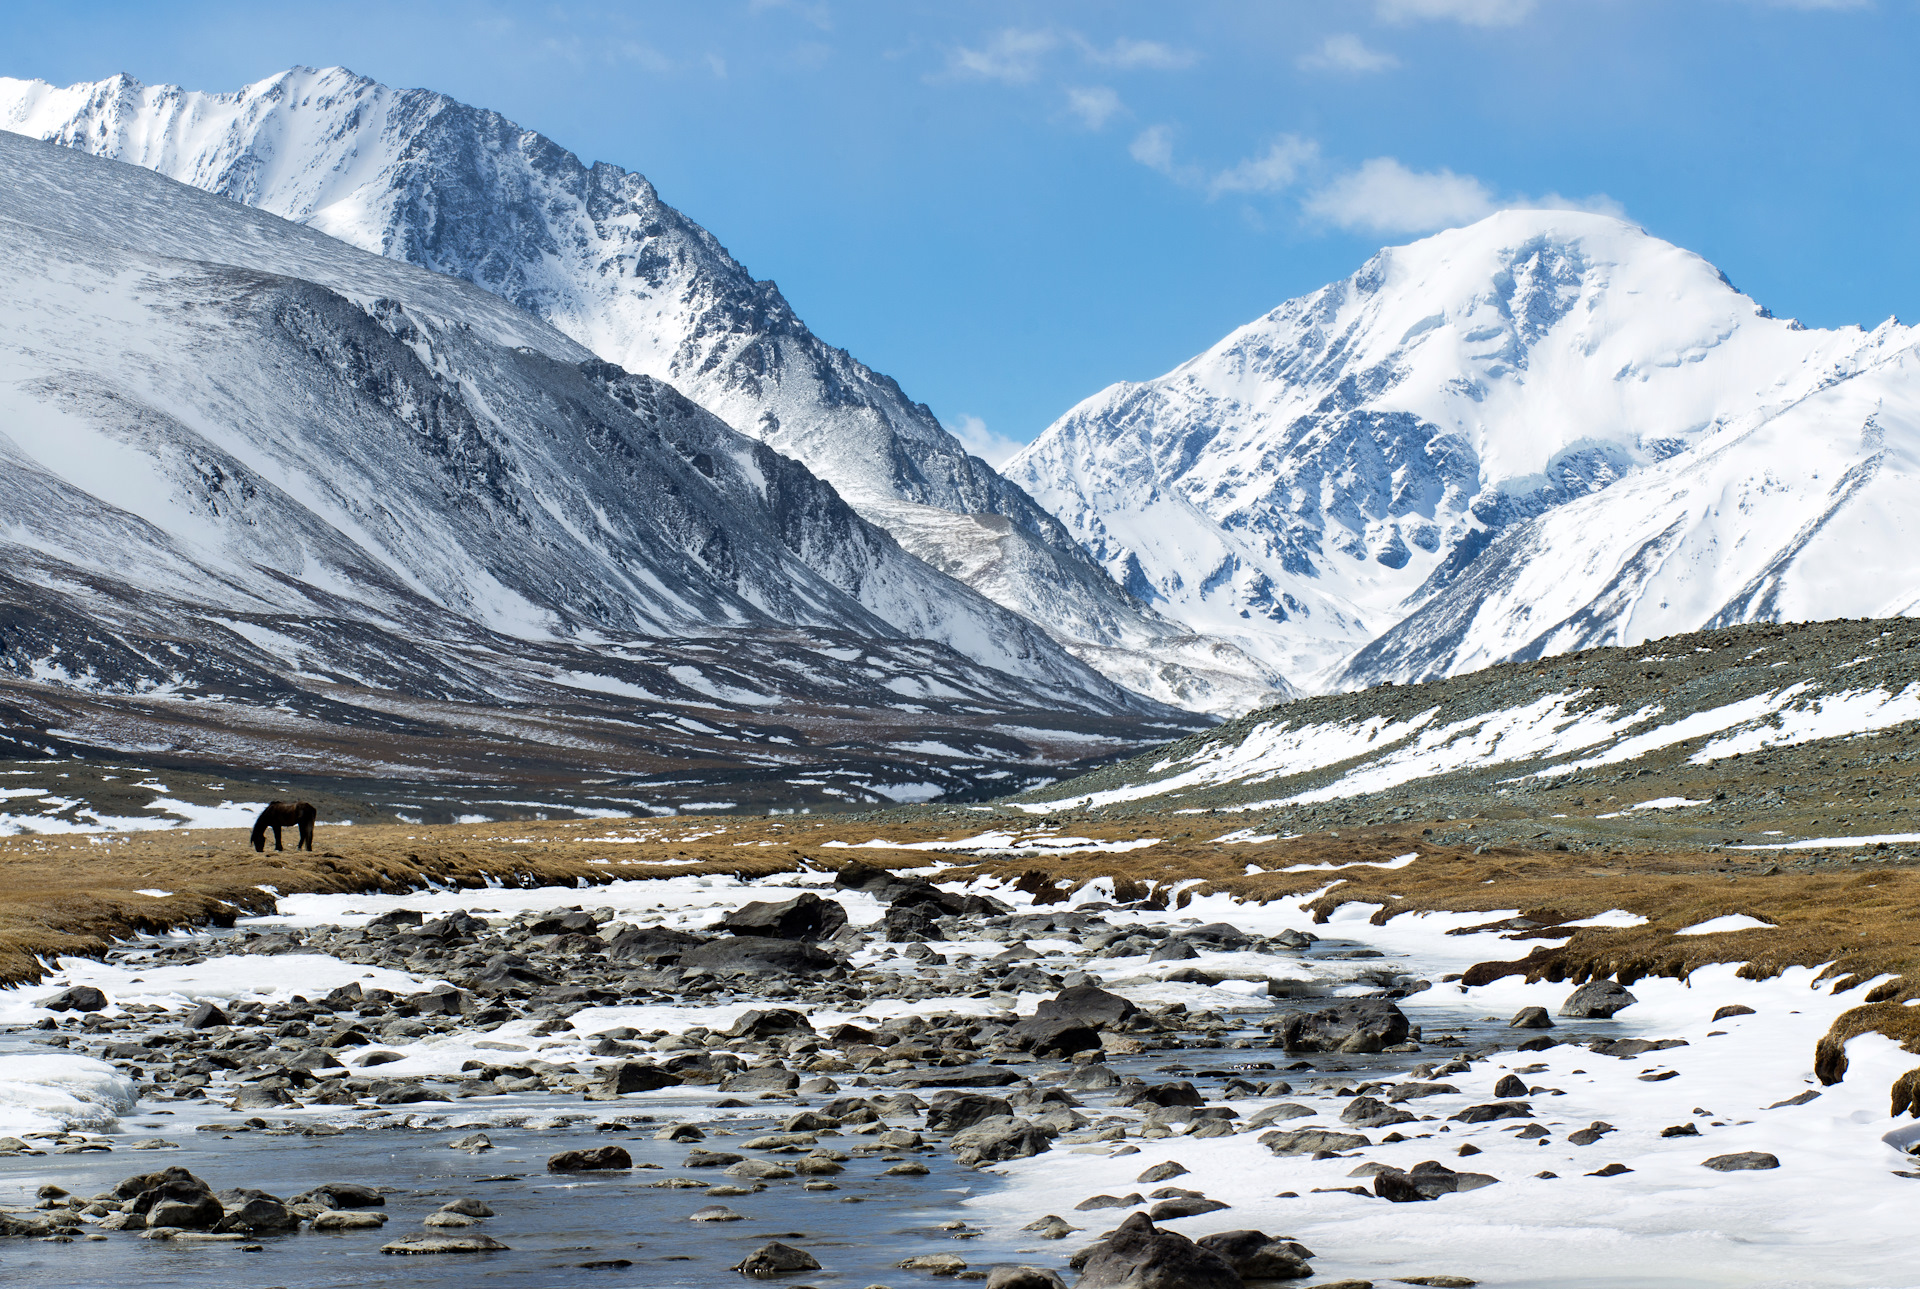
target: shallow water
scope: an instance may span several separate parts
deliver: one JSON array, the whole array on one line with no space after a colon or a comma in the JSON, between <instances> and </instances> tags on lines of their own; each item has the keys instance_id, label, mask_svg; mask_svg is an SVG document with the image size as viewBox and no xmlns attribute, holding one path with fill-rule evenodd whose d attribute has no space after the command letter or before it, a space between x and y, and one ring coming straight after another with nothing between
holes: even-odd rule
<instances>
[{"instance_id":1,"label":"shallow water","mask_svg":"<svg viewBox=\"0 0 1920 1289\"><path fill-rule=\"evenodd\" d=\"M682 1169L690 1146L652 1139L658 1127L704 1114L659 1113L656 1122L607 1132L578 1100L547 1098L544 1121L563 1115L586 1121L566 1126L507 1128L488 1122L489 1113L453 1113L444 1127L353 1130L331 1137L194 1131L178 1117L131 1114L116 1144L162 1134L181 1149L0 1159L0 1203L31 1203L35 1187L50 1180L84 1196L109 1189L127 1175L178 1165L218 1187L257 1187L284 1198L332 1181L398 1187L387 1199L384 1230L264 1237L256 1254L232 1244L149 1241L125 1234L64 1245L18 1240L0 1247L0 1281L88 1289L239 1284L321 1289L401 1281L418 1286L706 1286L745 1283L729 1268L771 1238L808 1250L823 1269L782 1279L824 1286L905 1285L927 1279L895 1268L902 1257L949 1251L980 1267L1008 1261L1059 1263L1067 1250L1055 1247L1017 1258L1018 1232L959 1239L936 1224L961 1216L956 1203L997 1179L956 1165L944 1151L849 1160L831 1192L803 1192L799 1179L772 1182L758 1195L713 1199L701 1189L656 1189L647 1183L678 1177L730 1184L716 1169ZM377 1252L449 1200L479 1197L499 1214L470 1227L510 1246L505 1253L397 1257ZM630 1150L635 1171L551 1176L543 1166L551 1152L616 1143ZM773 1119L728 1119L741 1134L694 1144L739 1153L749 1133L779 1130ZM736 1223L690 1223L691 1212L721 1203L746 1216ZM477 1157L447 1147L477 1127L497 1144ZM903 1156L926 1164L926 1177L879 1177ZM628 1118L649 1108L635 1097L607 1109ZM849 1150L863 1138L823 1136L821 1144ZM626 1267L583 1267L623 1259Z\"/></svg>"}]
</instances>

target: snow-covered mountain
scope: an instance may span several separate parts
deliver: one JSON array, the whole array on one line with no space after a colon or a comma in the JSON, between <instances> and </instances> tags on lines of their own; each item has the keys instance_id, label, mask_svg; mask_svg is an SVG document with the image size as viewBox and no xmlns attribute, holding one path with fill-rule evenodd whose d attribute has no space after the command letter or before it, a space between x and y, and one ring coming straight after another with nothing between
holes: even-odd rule
<instances>
[{"instance_id":1,"label":"snow-covered mountain","mask_svg":"<svg viewBox=\"0 0 1920 1289\"><path fill-rule=\"evenodd\" d=\"M595 715L596 738L686 738L686 707L706 708L705 750L741 740L718 722L844 709L830 743L867 737L874 707L911 709L914 720L1044 725L1047 711L1107 721L1094 743L1152 736L1169 712L1093 673L1037 627L907 554L802 465L731 429L660 380L615 368L524 311L462 281L358 251L324 235L122 164L0 132L0 673L26 681L142 699L235 700L350 725L402 724L395 703L565 704L568 690L618 698L619 715ZM791 729L759 737L758 767L818 758Z\"/></svg>"},{"instance_id":2,"label":"snow-covered mountain","mask_svg":"<svg viewBox=\"0 0 1920 1289\"><path fill-rule=\"evenodd\" d=\"M734 428L801 462L912 553L1037 623L1096 667L1140 692L1197 709L1231 711L1289 691L1278 674L1222 641L1200 639L1140 604L1111 581L1050 514L965 449L895 383L810 333L772 282L757 281L703 228L661 200L646 178L605 163L585 165L559 145L498 115L426 90L395 90L341 69L299 68L225 95L145 86L124 75L61 89L36 81L0 79L0 128L134 164L300 223L361 249L471 281L550 322L603 360L670 384Z\"/></svg>"},{"instance_id":3,"label":"snow-covered mountain","mask_svg":"<svg viewBox=\"0 0 1920 1289\"><path fill-rule=\"evenodd\" d=\"M1285 304L1158 380L1113 386L1073 409L1005 468L1135 594L1200 632L1221 634L1319 689L1444 675L1496 661L1747 620L1909 612L1920 598L1920 578L1903 565L1920 513L1912 472L1920 444L1914 331L1895 324L1821 332L1770 316L1703 259L1610 216L1513 210L1376 256L1351 278Z\"/></svg>"}]
</instances>

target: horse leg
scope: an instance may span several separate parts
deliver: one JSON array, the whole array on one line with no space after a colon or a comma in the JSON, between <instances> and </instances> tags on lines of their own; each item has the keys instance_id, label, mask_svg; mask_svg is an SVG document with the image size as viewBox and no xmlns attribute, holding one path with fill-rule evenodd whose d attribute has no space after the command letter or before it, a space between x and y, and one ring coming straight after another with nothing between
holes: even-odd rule
<instances>
[{"instance_id":1,"label":"horse leg","mask_svg":"<svg viewBox=\"0 0 1920 1289\"><path fill-rule=\"evenodd\" d=\"M298 824L299 838L296 849L303 848L309 852L313 852L313 838L314 826L311 821L303 820Z\"/></svg>"},{"instance_id":2,"label":"horse leg","mask_svg":"<svg viewBox=\"0 0 1920 1289\"><path fill-rule=\"evenodd\" d=\"M276 823L271 826L274 837L275 847L276 851L283 851L282 826Z\"/></svg>"}]
</instances>

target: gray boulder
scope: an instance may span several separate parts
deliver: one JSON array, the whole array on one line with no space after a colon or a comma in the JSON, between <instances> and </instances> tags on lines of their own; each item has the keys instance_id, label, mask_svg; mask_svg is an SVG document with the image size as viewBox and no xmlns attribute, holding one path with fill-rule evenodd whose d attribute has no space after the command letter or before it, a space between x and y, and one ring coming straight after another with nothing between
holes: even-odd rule
<instances>
[{"instance_id":1,"label":"gray boulder","mask_svg":"<svg viewBox=\"0 0 1920 1289\"><path fill-rule=\"evenodd\" d=\"M77 986L66 990L38 1005L44 1009L57 1012L73 1011L87 1013L104 1010L110 1003L102 991L92 986Z\"/></svg>"},{"instance_id":2,"label":"gray boulder","mask_svg":"<svg viewBox=\"0 0 1920 1289\"><path fill-rule=\"evenodd\" d=\"M719 973L789 974L827 971L839 965L839 960L829 953L802 941L750 935L733 935L719 938L688 950L681 955L680 966L687 971L700 970Z\"/></svg>"},{"instance_id":3,"label":"gray boulder","mask_svg":"<svg viewBox=\"0 0 1920 1289\"><path fill-rule=\"evenodd\" d=\"M957 1162L970 1166L1033 1156L1051 1150L1051 1137L1044 1129L1030 1122L1012 1116L997 1116L981 1121L958 1133L949 1141Z\"/></svg>"},{"instance_id":4,"label":"gray boulder","mask_svg":"<svg viewBox=\"0 0 1920 1289\"><path fill-rule=\"evenodd\" d=\"M1538 1006L1529 1006L1520 1010L1508 1023L1510 1028L1535 1029L1553 1028L1553 1023L1545 1008Z\"/></svg>"},{"instance_id":5,"label":"gray boulder","mask_svg":"<svg viewBox=\"0 0 1920 1289\"><path fill-rule=\"evenodd\" d=\"M547 1161L547 1171L557 1173L588 1171L632 1169L632 1157L624 1147L608 1145L586 1149L561 1152L551 1155Z\"/></svg>"},{"instance_id":6,"label":"gray boulder","mask_svg":"<svg viewBox=\"0 0 1920 1289\"><path fill-rule=\"evenodd\" d=\"M1309 1128L1291 1131L1277 1129L1261 1135L1259 1141L1275 1156L1290 1156L1328 1151L1336 1153L1362 1148L1372 1144L1368 1138L1358 1134L1336 1132L1322 1129Z\"/></svg>"},{"instance_id":7,"label":"gray boulder","mask_svg":"<svg viewBox=\"0 0 1920 1289\"><path fill-rule=\"evenodd\" d=\"M814 940L829 937L847 924L845 908L837 901L825 899L811 892L804 892L792 899L778 902L755 901L725 915L719 923L719 929L735 936L761 937L785 940Z\"/></svg>"},{"instance_id":8,"label":"gray boulder","mask_svg":"<svg viewBox=\"0 0 1920 1289\"><path fill-rule=\"evenodd\" d=\"M729 1269L751 1278L769 1279L785 1273L821 1269L821 1264L809 1253L774 1240L762 1246Z\"/></svg>"},{"instance_id":9,"label":"gray boulder","mask_svg":"<svg viewBox=\"0 0 1920 1289\"><path fill-rule=\"evenodd\" d=\"M1609 1019L1621 1010L1636 1003L1637 999L1625 987L1611 980L1592 980L1578 987L1563 1003L1558 1013L1562 1018L1579 1019Z\"/></svg>"},{"instance_id":10,"label":"gray boulder","mask_svg":"<svg viewBox=\"0 0 1920 1289\"><path fill-rule=\"evenodd\" d=\"M1092 985L1081 985L1061 990L1054 998L1043 1000L1036 1006L1035 1020L1068 1020L1094 1027L1109 1027L1123 1023L1139 1010L1132 1002L1121 996Z\"/></svg>"},{"instance_id":11,"label":"gray boulder","mask_svg":"<svg viewBox=\"0 0 1920 1289\"><path fill-rule=\"evenodd\" d=\"M957 1132L992 1118L1013 1116L1011 1104L1005 1099L977 1093L945 1092L936 1095L926 1112L926 1127L931 1132Z\"/></svg>"},{"instance_id":12,"label":"gray boulder","mask_svg":"<svg viewBox=\"0 0 1920 1289\"><path fill-rule=\"evenodd\" d=\"M1082 1273L1075 1289L1243 1289L1243 1280L1226 1258L1178 1233L1158 1229L1146 1214L1136 1213L1126 1218L1112 1234L1074 1258Z\"/></svg>"},{"instance_id":13,"label":"gray boulder","mask_svg":"<svg viewBox=\"0 0 1920 1289\"><path fill-rule=\"evenodd\" d=\"M1271 1237L1257 1230L1239 1230L1210 1234L1197 1241L1199 1245L1225 1259L1244 1280L1271 1280L1303 1278L1312 1274L1308 1261L1314 1256L1310 1250L1295 1242Z\"/></svg>"},{"instance_id":14,"label":"gray boulder","mask_svg":"<svg viewBox=\"0 0 1920 1289\"><path fill-rule=\"evenodd\" d=\"M1408 1019L1391 1000L1367 998L1342 1001L1312 1013L1294 1012L1282 1017L1278 1027L1278 1036L1287 1052L1315 1052L1376 1053L1406 1041L1410 1031Z\"/></svg>"},{"instance_id":15,"label":"gray boulder","mask_svg":"<svg viewBox=\"0 0 1920 1289\"><path fill-rule=\"evenodd\" d=\"M1068 1289L1057 1272L1049 1269L1027 1265L999 1265L990 1271L985 1282L985 1289Z\"/></svg>"}]
</instances>

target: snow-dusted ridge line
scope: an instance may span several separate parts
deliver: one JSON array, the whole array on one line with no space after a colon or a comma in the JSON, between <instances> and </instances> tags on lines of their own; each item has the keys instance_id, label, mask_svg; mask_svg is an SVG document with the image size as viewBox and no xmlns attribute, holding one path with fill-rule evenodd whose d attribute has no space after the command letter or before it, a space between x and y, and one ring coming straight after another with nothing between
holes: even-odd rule
<instances>
[{"instance_id":1,"label":"snow-dusted ridge line","mask_svg":"<svg viewBox=\"0 0 1920 1289\"><path fill-rule=\"evenodd\" d=\"M1821 331L1773 318L1703 259L1615 218L1561 211L1510 211L1375 256L1352 277L1282 305L1161 378L1111 387L1071 410L1006 467L1121 582L1171 617L1234 641L1318 690L1435 678L1484 666L1739 622L1912 613L1920 603L1920 578L1903 559L1920 527L1920 363L1910 327Z\"/></svg>"},{"instance_id":2,"label":"snow-dusted ridge line","mask_svg":"<svg viewBox=\"0 0 1920 1289\"><path fill-rule=\"evenodd\" d=\"M1280 672L1223 640L1201 637L1148 609L1108 578L1049 513L964 447L893 381L811 334L772 282L755 280L709 232L663 201L645 177L606 163L585 164L557 144L490 111L423 89L397 90L336 67L290 69L228 94L144 85L124 75L59 89L41 81L0 78L0 128L123 161L292 220L365 251L472 282L549 323L579 346L629 371L668 382L739 432L803 463L908 552L1041 627L1089 666L1139 693L1194 710L1233 714L1295 693Z\"/></svg>"}]
</instances>

